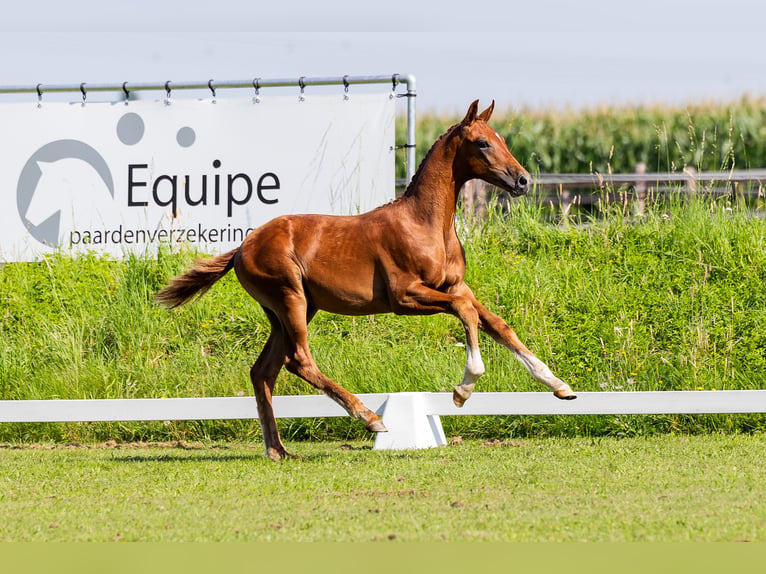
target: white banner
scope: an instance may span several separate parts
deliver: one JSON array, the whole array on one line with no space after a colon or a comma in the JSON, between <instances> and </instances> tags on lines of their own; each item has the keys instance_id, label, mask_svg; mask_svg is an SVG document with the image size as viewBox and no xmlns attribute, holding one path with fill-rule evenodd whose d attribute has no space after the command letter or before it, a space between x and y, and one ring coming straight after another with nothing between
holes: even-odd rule
<instances>
[{"instance_id":1,"label":"white banner","mask_svg":"<svg viewBox=\"0 0 766 574\"><path fill-rule=\"evenodd\" d=\"M264 97L258 104L251 99L188 100L74 103L0 103L0 123L5 131L0 148L0 261L31 261L57 249L72 252L96 251L116 257L155 250L160 245L193 244L205 252L219 253L239 245L250 230L281 214L296 213L357 214L394 198L394 103L389 94L343 96L289 97Z\"/></svg>"}]
</instances>

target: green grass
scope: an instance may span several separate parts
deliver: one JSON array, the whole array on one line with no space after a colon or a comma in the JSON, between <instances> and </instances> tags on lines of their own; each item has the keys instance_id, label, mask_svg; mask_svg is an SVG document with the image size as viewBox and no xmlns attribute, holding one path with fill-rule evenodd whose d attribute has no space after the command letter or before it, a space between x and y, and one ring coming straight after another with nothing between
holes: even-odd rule
<instances>
[{"instance_id":1,"label":"green grass","mask_svg":"<svg viewBox=\"0 0 766 574\"><path fill-rule=\"evenodd\" d=\"M468 262L467 280L481 301L508 321L527 345L577 391L744 389L763 388L766 357L766 228L760 206L744 209L733 197L712 198L702 194L687 201L679 199L653 204L640 221L625 216L623 204L603 205L598 218L548 223L551 214L531 199L513 201L507 214L492 212L487 220L460 226ZM250 395L248 370L266 339L268 323L231 273L200 300L172 313L154 305L152 294L192 259L192 253L180 252L113 262L92 255L75 259L59 254L39 263L6 265L0 271L0 399L176 397ZM461 378L464 361L463 334L458 321L450 316L414 317L379 316L351 318L320 313L310 326L310 342L320 368L353 392L448 391ZM763 415L715 416L601 417L460 417L444 419L446 432L470 437L505 438L532 436L622 436L669 432L751 431L765 428ZM0 425L0 440L86 440L256 439L260 430L250 421L209 422ZM543 391L507 351L483 336L481 342L487 371L477 391ZM363 438L368 436L356 420L281 420L282 433L289 439ZM278 394L303 394L313 392L305 383L283 372L277 383Z\"/></svg>"},{"instance_id":2,"label":"green grass","mask_svg":"<svg viewBox=\"0 0 766 574\"><path fill-rule=\"evenodd\" d=\"M766 444L762 435L717 435L587 439L529 439L497 446L484 446L474 441L422 451L378 452L357 441L352 449L335 442L293 445L305 458L274 463L261 457L261 446L209 444L201 448L50 449L2 449L0 466L0 539L6 541L323 541L327 542L412 541L665 541L766 541L766 508L762 502L766 475L761 454Z\"/></svg>"}]
</instances>

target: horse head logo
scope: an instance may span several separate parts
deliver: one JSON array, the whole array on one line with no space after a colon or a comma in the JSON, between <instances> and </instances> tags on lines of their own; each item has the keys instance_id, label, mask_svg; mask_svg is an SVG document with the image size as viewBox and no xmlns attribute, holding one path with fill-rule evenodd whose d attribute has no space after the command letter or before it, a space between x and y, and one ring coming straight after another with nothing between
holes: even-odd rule
<instances>
[{"instance_id":1,"label":"horse head logo","mask_svg":"<svg viewBox=\"0 0 766 574\"><path fill-rule=\"evenodd\" d=\"M37 241L52 247L57 247L60 241L61 209L57 209L49 216L42 221L32 222L28 216L31 204L44 173L44 166L63 160L79 160L92 167L106 187L110 195L114 199L114 187L112 175L103 157L91 146L81 141L69 139L52 141L38 149L27 161L20 173L17 188L17 203L18 211L22 221L29 232Z\"/></svg>"}]
</instances>

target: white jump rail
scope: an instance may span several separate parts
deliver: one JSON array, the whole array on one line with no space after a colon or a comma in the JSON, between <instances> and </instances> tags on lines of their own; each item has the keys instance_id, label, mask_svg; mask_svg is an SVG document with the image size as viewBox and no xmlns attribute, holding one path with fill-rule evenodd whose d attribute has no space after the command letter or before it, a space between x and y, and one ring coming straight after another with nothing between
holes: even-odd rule
<instances>
[{"instance_id":1,"label":"white jump rail","mask_svg":"<svg viewBox=\"0 0 766 574\"><path fill-rule=\"evenodd\" d=\"M461 409L453 405L451 393L410 392L357 395L365 404L380 415L389 432L376 434L375 450L421 449L447 444L439 416L494 415L621 415L766 413L766 390L731 390L727 391L681 391L581 392L575 401L560 401L548 392L475 392ZM87 422L120 421L258 419L257 411L253 397L218 397L212 398L120 399L50 400L0 400L0 423ZM298 396L275 396L273 402L276 418L307 418L349 416L340 406L324 395L302 395Z\"/></svg>"}]
</instances>

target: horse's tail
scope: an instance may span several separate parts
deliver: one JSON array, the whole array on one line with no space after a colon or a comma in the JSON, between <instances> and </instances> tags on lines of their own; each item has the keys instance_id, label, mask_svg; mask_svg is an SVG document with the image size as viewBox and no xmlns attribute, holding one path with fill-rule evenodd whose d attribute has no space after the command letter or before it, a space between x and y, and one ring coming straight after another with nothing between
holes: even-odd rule
<instances>
[{"instance_id":1,"label":"horse's tail","mask_svg":"<svg viewBox=\"0 0 766 574\"><path fill-rule=\"evenodd\" d=\"M155 294L155 301L160 304L169 308L174 308L187 302L196 296L201 297L206 292L234 266L234 258L239 249L237 248L226 253L209 259L199 259L184 273L172 279L167 286Z\"/></svg>"}]
</instances>

